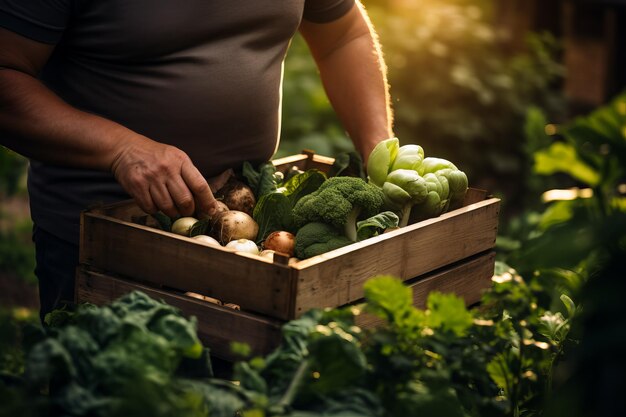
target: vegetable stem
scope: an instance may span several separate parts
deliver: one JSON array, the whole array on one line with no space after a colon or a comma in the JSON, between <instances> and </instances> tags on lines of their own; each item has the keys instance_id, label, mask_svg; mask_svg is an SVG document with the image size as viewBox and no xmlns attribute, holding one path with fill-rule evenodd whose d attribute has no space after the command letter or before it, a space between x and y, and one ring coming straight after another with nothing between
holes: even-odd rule
<instances>
[{"instance_id":1,"label":"vegetable stem","mask_svg":"<svg viewBox=\"0 0 626 417\"><path fill-rule=\"evenodd\" d=\"M303 360L300 364L296 370L287 390L279 401L277 405L282 408L289 407L293 401L297 393L299 387L303 381L306 374L310 366L310 360Z\"/></svg>"},{"instance_id":2,"label":"vegetable stem","mask_svg":"<svg viewBox=\"0 0 626 417\"><path fill-rule=\"evenodd\" d=\"M357 240L357 230L356 225L357 219L361 211L361 207L354 207L347 217L346 222L344 228L346 237L355 243Z\"/></svg>"},{"instance_id":3,"label":"vegetable stem","mask_svg":"<svg viewBox=\"0 0 626 417\"><path fill-rule=\"evenodd\" d=\"M413 206L412 204L408 204L404 206L403 205L401 212L400 221L398 226L402 228L408 225L409 218L410 216L411 210Z\"/></svg>"}]
</instances>

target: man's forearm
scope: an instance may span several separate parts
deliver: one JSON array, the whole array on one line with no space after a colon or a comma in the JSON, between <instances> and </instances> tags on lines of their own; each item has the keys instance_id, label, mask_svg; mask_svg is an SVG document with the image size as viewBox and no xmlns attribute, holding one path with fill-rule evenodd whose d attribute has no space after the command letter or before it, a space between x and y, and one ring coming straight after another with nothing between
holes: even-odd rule
<instances>
[{"instance_id":1,"label":"man's forearm","mask_svg":"<svg viewBox=\"0 0 626 417\"><path fill-rule=\"evenodd\" d=\"M25 156L50 163L103 170L110 170L122 140L143 140L140 136L118 124L100 117L75 109L64 102L32 76L12 69L0 69L0 131L3 137L2 144Z\"/></svg>"},{"instance_id":2,"label":"man's forearm","mask_svg":"<svg viewBox=\"0 0 626 417\"><path fill-rule=\"evenodd\" d=\"M364 35L353 40L320 63L320 72L328 97L350 136L363 157L367 158L370 152L379 141L393 136L392 127L392 115L385 73L372 47L372 37Z\"/></svg>"},{"instance_id":3,"label":"man's forearm","mask_svg":"<svg viewBox=\"0 0 626 417\"><path fill-rule=\"evenodd\" d=\"M344 18L346 22L339 21L336 25L343 25L343 34L336 37L334 45L324 39L318 42L319 30L326 32L328 28L320 28L321 25L305 24L301 30L311 48L320 72L321 78L330 101L359 152L365 159L378 142L392 136L392 116L386 70L379 44L373 29L363 8L359 4Z\"/></svg>"}]
</instances>

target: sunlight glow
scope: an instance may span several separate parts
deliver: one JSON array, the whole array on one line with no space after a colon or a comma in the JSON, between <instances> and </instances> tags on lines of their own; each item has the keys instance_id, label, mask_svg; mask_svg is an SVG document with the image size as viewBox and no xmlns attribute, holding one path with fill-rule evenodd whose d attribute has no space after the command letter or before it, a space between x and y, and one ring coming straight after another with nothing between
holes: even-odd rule
<instances>
[{"instance_id":1,"label":"sunlight glow","mask_svg":"<svg viewBox=\"0 0 626 417\"><path fill-rule=\"evenodd\" d=\"M572 188L570 189L555 189L546 191L542 196L542 202L562 201L573 200L580 198L591 198L593 195L593 190L589 188L582 189L576 188Z\"/></svg>"}]
</instances>

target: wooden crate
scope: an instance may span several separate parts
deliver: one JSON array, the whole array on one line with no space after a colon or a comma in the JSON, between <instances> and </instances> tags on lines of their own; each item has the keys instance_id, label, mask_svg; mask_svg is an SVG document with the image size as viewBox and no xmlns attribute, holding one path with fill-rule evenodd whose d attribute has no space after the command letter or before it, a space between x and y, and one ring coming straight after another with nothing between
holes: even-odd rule
<instances>
[{"instance_id":1,"label":"wooden crate","mask_svg":"<svg viewBox=\"0 0 626 417\"><path fill-rule=\"evenodd\" d=\"M333 307L356 303L363 298L363 285L367 279L379 274L390 274L398 277L414 288L415 302L419 305L431 289L451 290L464 297L469 304L478 301L480 290L487 287L493 272L494 260L493 249L497 232L499 199L487 197L485 191L469 189L463 208L290 265L214 246L136 223L147 216L131 201L90 209L81 214L80 270L77 277L77 300L99 303L111 300L133 288L142 289L179 307L186 314L196 315L199 319L201 334L222 357L228 357L226 341L236 340L239 333L248 333L246 341L256 352L265 352L277 342L277 329L283 321L295 318L311 308ZM273 161L279 170L286 170L293 165L304 170L313 168L327 170L334 159L307 153ZM240 305L243 311L236 311L183 296L185 291L195 292Z\"/></svg>"}]
</instances>

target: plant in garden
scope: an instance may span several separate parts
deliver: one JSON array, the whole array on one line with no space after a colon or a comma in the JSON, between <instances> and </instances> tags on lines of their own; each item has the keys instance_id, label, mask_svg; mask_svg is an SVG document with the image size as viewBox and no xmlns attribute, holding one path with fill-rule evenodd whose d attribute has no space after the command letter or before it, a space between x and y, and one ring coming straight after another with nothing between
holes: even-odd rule
<instances>
[{"instance_id":1,"label":"plant in garden","mask_svg":"<svg viewBox=\"0 0 626 417\"><path fill-rule=\"evenodd\" d=\"M624 287L624 257L626 253L626 120L626 94L621 94L611 102L587 115L560 126L553 126L556 135L546 135L544 128L546 118L536 112L529 120L530 145L534 152L534 183L538 191L541 183L550 185L544 188L544 208L527 214L513 227L508 227L509 245L514 242L518 248L508 253L503 253L505 259L519 270L536 274L543 283L556 291L566 291L579 299L583 308L576 331L581 339L581 345L570 352L571 362L564 368L555 384L556 400L550 407L549 416L575 416L620 415L626 410L625 402L619 400L625 387L621 376L626 372L626 365L620 352L626 349L626 344L617 336L625 326L622 311Z\"/></svg>"},{"instance_id":2,"label":"plant in garden","mask_svg":"<svg viewBox=\"0 0 626 417\"><path fill-rule=\"evenodd\" d=\"M364 306L310 311L283 326L283 344L267 357L237 363L233 374L238 383L212 378L206 354L196 339L194 322L181 318L175 309L135 291L104 307L81 306L74 312L56 311L47 318L50 327L27 344L24 373L16 369L0 378L0 392L9 394L16 401L0 404L0 415L47 416L63 415L88 416L183 415L222 416L288 416L292 417L335 416L494 416L525 415L540 412L554 362L559 359L569 330L569 316L549 312L534 302L532 287L508 270L496 282L494 291L485 298L484 310L467 310L462 299L450 294L430 293L425 311L413 307L411 290L396 278L381 275L365 285L366 302ZM358 313L380 316L384 324L367 332L355 325Z\"/></svg>"},{"instance_id":3,"label":"plant in garden","mask_svg":"<svg viewBox=\"0 0 626 417\"><path fill-rule=\"evenodd\" d=\"M394 132L405 143L418 143L432 153L453 161L463 168L475 186L506 196L504 203L513 207L522 203L525 195L524 180L523 124L527 109L532 106L539 107L553 117L562 117L564 101L558 86L564 72L558 56L560 49L559 41L548 34L529 33L526 49L517 51L510 48L508 28L498 27L492 10L498 2L487 0L397 0L392 2L367 0L366 5L379 34L389 71L389 80L395 113Z\"/></svg>"},{"instance_id":4,"label":"plant in garden","mask_svg":"<svg viewBox=\"0 0 626 417\"><path fill-rule=\"evenodd\" d=\"M590 273L594 270L591 264L604 257L607 236L613 236L617 243L624 237L621 231L610 226L609 218L616 222L626 211L626 145L624 129L626 125L626 95L623 94L587 116L578 118L566 124L556 127L557 135L548 136L540 126L530 127L526 130L532 133L531 139L534 144L534 178L548 177L545 183L561 189L549 190L545 188L543 212L536 209L517 222L517 227L507 226L508 235L516 240L515 246L519 248L505 258L507 262L524 273L555 267L574 269L582 267ZM533 118L535 124L544 124L545 118L535 114Z\"/></svg>"}]
</instances>

